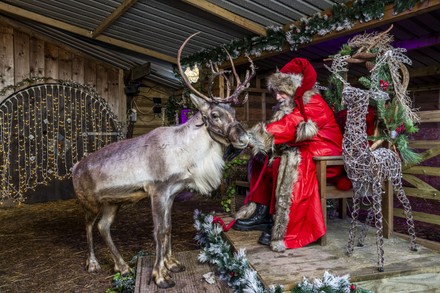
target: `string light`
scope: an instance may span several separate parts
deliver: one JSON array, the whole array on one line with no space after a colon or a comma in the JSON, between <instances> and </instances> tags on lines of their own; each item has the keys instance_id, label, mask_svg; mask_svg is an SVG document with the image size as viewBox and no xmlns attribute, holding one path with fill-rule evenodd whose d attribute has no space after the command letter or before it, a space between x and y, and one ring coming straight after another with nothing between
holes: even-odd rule
<instances>
[{"instance_id":1,"label":"string light","mask_svg":"<svg viewBox=\"0 0 440 293\"><path fill-rule=\"evenodd\" d=\"M12 95L3 101L0 106L0 204L7 200L21 203L26 200L25 195L27 191L36 189L38 185L46 185L52 180L62 180L70 177L73 165L83 157L107 144L124 138L121 125L105 100L92 88L73 82L57 80L57 83L33 85ZM47 80L43 78L38 80Z\"/></svg>"}]
</instances>

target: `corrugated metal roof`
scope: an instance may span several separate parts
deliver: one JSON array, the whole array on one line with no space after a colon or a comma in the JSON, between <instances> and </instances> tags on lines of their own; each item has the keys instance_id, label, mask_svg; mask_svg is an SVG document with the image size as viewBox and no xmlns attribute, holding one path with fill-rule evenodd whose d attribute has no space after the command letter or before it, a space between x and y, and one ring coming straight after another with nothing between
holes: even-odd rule
<instances>
[{"instance_id":1,"label":"corrugated metal roof","mask_svg":"<svg viewBox=\"0 0 440 293\"><path fill-rule=\"evenodd\" d=\"M152 64L152 78L171 86L178 86L173 76L172 65L175 60L178 49L186 38L191 34L198 31L203 32L186 46L184 56L229 43L233 40L256 36L270 26L285 26L302 18L306 18L329 9L335 4L349 2L342 0L281 0L277 1L259 0L248 1L238 0L183 0L137 0L38 0L8 0L0 2L0 13L31 27L35 30L121 68L126 69L148 62ZM395 21L393 31L396 41L406 46L413 46L417 39L421 43L409 49L409 55L413 60L413 68L432 66L440 66L440 49L439 45L440 21L440 13L438 8L427 13L409 18ZM322 59L337 52L350 36L345 36L306 46L297 51L280 54L255 61L260 72L268 71L281 66L295 56L307 58L318 68L318 74L328 75L322 65ZM421 76L411 82L422 84L440 81L436 76ZM383 30L390 24L382 24L374 29ZM425 39L425 45L421 44Z\"/></svg>"}]
</instances>

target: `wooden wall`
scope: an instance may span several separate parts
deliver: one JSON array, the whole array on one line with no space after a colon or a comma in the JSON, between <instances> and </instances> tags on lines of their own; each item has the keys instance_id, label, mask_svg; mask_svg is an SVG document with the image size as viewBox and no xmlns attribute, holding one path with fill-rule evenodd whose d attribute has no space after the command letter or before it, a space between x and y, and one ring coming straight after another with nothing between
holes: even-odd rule
<instances>
[{"instance_id":1,"label":"wooden wall","mask_svg":"<svg viewBox=\"0 0 440 293\"><path fill-rule=\"evenodd\" d=\"M121 122L125 122L126 106L126 98L124 92L123 71L119 69L89 57L77 51L66 46L54 43L27 30L14 27L10 24L0 18L0 90L12 86L16 86L24 80L34 78L50 78L54 80L58 79L77 82L95 88L98 94L108 102L113 111ZM1 102L18 89L12 89L0 96L0 102ZM23 87L29 86L27 82Z\"/></svg>"},{"instance_id":2,"label":"wooden wall","mask_svg":"<svg viewBox=\"0 0 440 293\"><path fill-rule=\"evenodd\" d=\"M137 110L137 120L134 125L133 136L138 136L146 133L158 127L168 125L168 122L165 115L165 109L169 97L178 93L168 88L149 81L144 81L142 85L139 89L140 91L138 95L129 98L129 108ZM160 106L154 105L153 98L160 98L161 102ZM157 109L162 110L160 114L154 113L153 109Z\"/></svg>"}]
</instances>

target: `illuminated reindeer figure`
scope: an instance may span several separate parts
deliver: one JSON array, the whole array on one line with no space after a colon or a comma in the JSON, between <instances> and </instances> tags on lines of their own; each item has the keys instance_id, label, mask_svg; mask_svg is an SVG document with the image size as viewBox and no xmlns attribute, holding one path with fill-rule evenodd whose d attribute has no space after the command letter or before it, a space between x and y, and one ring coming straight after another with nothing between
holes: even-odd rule
<instances>
[{"instance_id":1,"label":"illuminated reindeer figure","mask_svg":"<svg viewBox=\"0 0 440 293\"><path fill-rule=\"evenodd\" d=\"M384 271L383 230L382 203L382 183L389 179L397 193L397 197L403 205L408 225L408 232L411 237L411 250L416 251L414 226L410 203L406 196L402 186L402 179L401 161L398 154L387 148L379 148L373 151L370 150L366 129L366 117L369 100L375 93L370 91L364 90L349 86L346 86L343 91L343 100L347 107L347 120L343 140L343 157L345 169L349 178L352 182L354 191L353 202L352 219L347 250L348 255L353 255L354 242L361 200L370 189L372 193L372 206L369 211L369 218L374 218L374 222L376 229L378 256L378 271ZM360 241L362 244L367 229L364 229Z\"/></svg>"},{"instance_id":2,"label":"illuminated reindeer figure","mask_svg":"<svg viewBox=\"0 0 440 293\"><path fill-rule=\"evenodd\" d=\"M168 272L182 272L186 268L173 256L171 241L171 213L173 201L177 194L185 190L192 190L201 194L208 194L220 186L224 161L224 148L230 145L237 149L244 149L249 145L250 135L235 118L235 111L229 104L246 103L247 94L240 103L239 95L249 87L249 83L255 74L255 69L251 59L251 73L247 72L245 81L241 83L232 63L232 70L237 82L235 90L232 94L229 80L227 79L227 98L221 99L211 94L212 80L209 85L209 97L202 94L192 86L183 72L180 62L182 50L193 34L180 47L177 58L179 71L185 83L194 94L190 95L191 100L200 111L183 125L171 127L159 127L144 135L111 144L89 155L73 167L73 182L76 194L80 204L84 209L85 213L88 254L86 265L89 272L98 271L100 267L94 253L92 232L95 221L100 217L97 227L111 253L115 264L114 269L126 274L130 269L113 243L110 233L110 228L121 205L136 202L148 196L150 197L154 227L154 237L156 244L156 257L152 272L153 281L161 288L173 287L175 283ZM213 76L222 76L226 73L218 70L217 66L212 66Z\"/></svg>"},{"instance_id":3,"label":"illuminated reindeer figure","mask_svg":"<svg viewBox=\"0 0 440 293\"><path fill-rule=\"evenodd\" d=\"M365 35L354 39L349 45L361 48L352 56L348 55L342 56L338 54L334 56L331 68L326 67L345 85L342 94L342 101L347 107L347 117L343 139L343 150L342 154L347 175L352 182L354 191L352 217L347 250L349 256L353 254L356 231L361 200L371 192L372 196L372 205L368 212L367 223L374 219L376 231L378 258L378 271L384 271L383 232L382 199L382 184L386 179L391 182L399 200L403 205L407 221L410 238L410 250L416 251L416 240L411 206L402 186L402 163L398 154L388 148L378 148L373 150L377 145L369 146L366 128L366 118L370 98L384 100L389 98L388 94L375 87L379 80L376 68L385 61L392 71L392 77L394 84L397 98L404 108L410 109L404 100L408 79L408 74L403 62L410 63L409 59L401 54L402 50L394 49L388 45L392 39L387 33L392 27L378 35ZM348 71L347 67L348 63L364 63L371 74L372 86L371 90L363 90L351 86L339 73ZM367 224L365 224L359 239L359 245L363 244L367 229ZM403 72L403 86L400 80L399 69ZM371 48L376 47L378 53L369 53ZM368 60L376 57L375 65ZM407 110L408 116L415 115Z\"/></svg>"}]
</instances>

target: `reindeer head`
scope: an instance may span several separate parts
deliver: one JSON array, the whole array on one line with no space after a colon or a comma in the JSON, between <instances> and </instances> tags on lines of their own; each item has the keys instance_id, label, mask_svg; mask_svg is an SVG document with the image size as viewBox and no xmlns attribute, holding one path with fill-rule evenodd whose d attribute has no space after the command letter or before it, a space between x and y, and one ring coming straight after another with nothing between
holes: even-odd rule
<instances>
[{"instance_id":1,"label":"reindeer head","mask_svg":"<svg viewBox=\"0 0 440 293\"><path fill-rule=\"evenodd\" d=\"M188 37L181 46L178 51L177 61L179 72L185 84L191 91L190 97L192 102L200 112L203 118L203 121L207 128L209 133L214 140L225 146L232 144L235 148L240 149L246 148L249 142L249 135L240 123L235 116L235 111L229 104L239 105L246 103L249 94L246 92L245 97L240 101L239 97L250 85L250 81L255 75L255 68L253 62L249 57L251 72L247 71L245 81L241 82L235 69L231 56L228 54L231 63L233 75L236 81L236 86L234 91L231 95L231 84L227 75L229 72L219 70L218 66L211 63L212 74L209 81L208 96L201 93L192 86L184 72L181 66L181 54L185 45L191 38L200 33L198 32ZM215 78L219 76L225 77L227 89L226 98L215 97L212 93L212 88Z\"/></svg>"}]
</instances>

